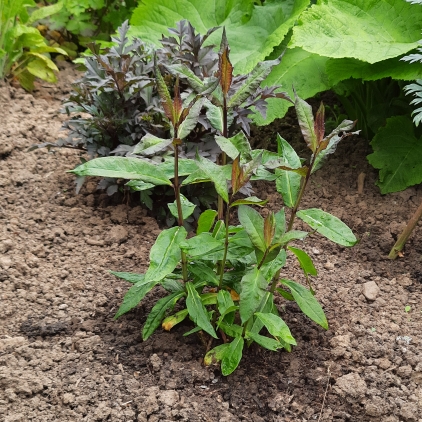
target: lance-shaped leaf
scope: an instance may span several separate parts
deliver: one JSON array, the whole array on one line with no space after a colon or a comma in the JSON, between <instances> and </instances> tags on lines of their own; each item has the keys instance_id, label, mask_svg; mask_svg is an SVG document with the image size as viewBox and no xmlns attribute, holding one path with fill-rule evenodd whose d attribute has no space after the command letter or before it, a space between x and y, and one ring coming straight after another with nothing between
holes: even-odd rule
<instances>
[{"instance_id":1,"label":"lance-shaped leaf","mask_svg":"<svg viewBox=\"0 0 422 422\"><path fill-rule=\"evenodd\" d=\"M230 343L225 343L217 346L209 351L205 356L204 359L204 363L206 366L210 366L211 364L215 364L219 362L223 359L224 355L229 347L230 347Z\"/></svg>"},{"instance_id":2,"label":"lance-shaped leaf","mask_svg":"<svg viewBox=\"0 0 422 422\"><path fill-rule=\"evenodd\" d=\"M242 289L240 295L240 314L242 323L245 323L257 310L266 292L267 282L266 280L258 268L254 268L244 275L241 281Z\"/></svg>"},{"instance_id":3,"label":"lance-shaped leaf","mask_svg":"<svg viewBox=\"0 0 422 422\"><path fill-rule=\"evenodd\" d=\"M203 104L203 100L199 98L189 109L189 111L186 117L180 125L178 132L178 138L183 139L190 134L195 127L199 119L199 117Z\"/></svg>"},{"instance_id":4,"label":"lance-shaped leaf","mask_svg":"<svg viewBox=\"0 0 422 422\"><path fill-rule=\"evenodd\" d=\"M209 285L219 286L219 280L216 273L205 263L198 260L192 264L188 264L188 269L192 277L195 282L201 282L205 281Z\"/></svg>"},{"instance_id":5,"label":"lance-shaped leaf","mask_svg":"<svg viewBox=\"0 0 422 422\"><path fill-rule=\"evenodd\" d=\"M183 220L184 220L190 216L194 211L196 207L196 205L190 202L184 195L180 194L180 198L182 211L182 216ZM169 203L168 206L171 213L175 218L178 218L178 214L177 203L175 200L173 203Z\"/></svg>"},{"instance_id":6,"label":"lance-shaped leaf","mask_svg":"<svg viewBox=\"0 0 422 422\"><path fill-rule=\"evenodd\" d=\"M142 332L142 337L144 341L148 339L160 325L163 318L165 314L168 309L172 309L178 300L185 295L184 291L180 292L176 292L170 295L160 299L157 302L150 312L144 325Z\"/></svg>"},{"instance_id":7,"label":"lance-shaped leaf","mask_svg":"<svg viewBox=\"0 0 422 422\"><path fill-rule=\"evenodd\" d=\"M315 117L314 128L314 132L316 136L317 144L320 145L320 144L324 138L325 132L325 108L322 102L321 102L320 106L317 112Z\"/></svg>"},{"instance_id":8,"label":"lance-shaped leaf","mask_svg":"<svg viewBox=\"0 0 422 422\"><path fill-rule=\"evenodd\" d=\"M222 89L224 97L225 95L226 97L232 83L233 71L233 67L230 61L229 56L230 49L227 40L225 28L223 30L222 38L220 46L219 59L219 67L220 85Z\"/></svg>"},{"instance_id":9,"label":"lance-shaped leaf","mask_svg":"<svg viewBox=\"0 0 422 422\"><path fill-rule=\"evenodd\" d=\"M356 244L357 240L350 228L338 218L330 214L319 209L310 209L298 211L297 216L305 222L312 228L322 235L336 243L343 246L352 246Z\"/></svg>"},{"instance_id":10,"label":"lance-shaped leaf","mask_svg":"<svg viewBox=\"0 0 422 422\"><path fill-rule=\"evenodd\" d=\"M240 155L234 159L232 166L231 179L232 191L232 195L234 195L240 190L242 186L241 184L242 170L240 166Z\"/></svg>"},{"instance_id":11,"label":"lance-shaped leaf","mask_svg":"<svg viewBox=\"0 0 422 422\"><path fill-rule=\"evenodd\" d=\"M171 96L166 84L159 68L155 62L155 72L157 85L157 89L165 114L170 121L174 127L176 125L177 121L173 103Z\"/></svg>"},{"instance_id":12,"label":"lance-shaped leaf","mask_svg":"<svg viewBox=\"0 0 422 422\"><path fill-rule=\"evenodd\" d=\"M275 228L276 226L274 237L273 244L280 243L280 239L284 234L286 230L286 221L285 212L283 208L282 207L275 215Z\"/></svg>"},{"instance_id":13,"label":"lance-shaped leaf","mask_svg":"<svg viewBox=\"0 0 422 422\"><path fill-rule=\"evenodd\" d=\"M119 272L111 271L109 272L119 278L123 279L133 284L143 281L145 277L145 274L132 273L128 272Z\"/></svg>"},{"instance_id":14,"label":"lance-shaped leaf","mask_svg":"<svg viewBox=\"0 0 422 422\"><path fill-rule=\"evenodd\" d=\"M226 203L229 203L227 183L226 178L223 171L221 167L209 160L198 155L197 158L197 163L198 167L213 183L217 192Z\"/></svg>"},{"instance_id":15,"label":"lance-shaped leaf","mask_svg":"<svg viewBox=\"0 0 422 422\"><path fill-rule=\"evenodd\" d=\"M162 231L157 238L155 243L152 247L150 253L150 264L144 278L149 281L155 280L160 281L174 270L181 258L180 249L180 244L185 240L187 233L184 227L175 227Z\"/></svg>"},{"instance_id":16,"label":"lance-shaped leaf","mask_svg":"<svg viewBox=\"0 0 422 422\"><path fill-rule=\"evenodd\" d=\"M314 118L312 112L312 107L305 101L298 96L295 91L295 106L297 117L302 134L307 145L314 153L317 149L318 145L317 139L314 128Z\"/></svg>"},{"instance_id":17,"label":"lance-shaped leaf","mask_svg":"<svg viewBox=\"0 0 422 422\"><path fill-rule=\"evenodd\" d=\"M231 207L233 207L243 205L248 205L263 206L269 201L267 200L261 200L261 199L254 196L250 196L252 197L249 197L237 200L233 202L230 206Z\"/></svg>"},{"instance_id":18,"label":"lance-shaped leaf","mask_svg":"<svg viewBox=\"0 0 422 422\"><path fill-rule=\"evenodd\" d=\"M298 174L287 170L275 169L275 175L277 176L276 183L276 189L281 195L286 206L291 208L295 206L300 188L302 176ZM279 135L277 136L279 155L291 168L301 168L301 163L300 159L290 144Z\"/></svg>"},{"instance_id":19,"label":"lance-shaped leaf","mask_svg":"<svg viewBox=\"0 0 422 422\"><path fill-rule=\"evenodd\" d=\"M255 312L260 312L267 313L272 311L274 305L273 301L274 297L273 293L267 291L264 296L259 306ZM253 333L259 334L264 325L257 317L252 318L254 319L249 320L246 326L247 330Z\"/></svg>"},{"instance_id":20,"label":"lance-shaped leaf","mask_svg":"<svg viewBox=\"0 0 422 422\"><path fill-rule=\"evenodd\" d=\"M255 314L265 326L270 334L277 338L279 338L285 342L289 344L295 345L297 344L294 338L291 334L290 330L286 323L278 316L271 313L262 313L258 312Z\"/></svg>"},{"instance_id":21,"label":"lance-shaped leaf","mask_svg":"<svg viewBox=\"0 0 422 422\"><path fill-rule=\"evenodd\" d=\"M172 139L163 139L155 136L151 134L146 134L138 144L134 146L133 154L152 155L168 147L172 143Z\"/></svg>"},{"instance_id":22,"label":"lance-shaped leaf","mask_svg":"<svg viewBox=\"0 0 422 422\"><path fill-rule=\"evenodd\" d=\"M231 310L235 306L232 298L230 293L226 290L220 290L217 296L218 310L220 314L224 318L225 315L227 310ZM230 321L226 321L229 323L233 323L234 319L234 312L231 316L233 317Z\"/></svg>"},{"instance_id":23,"label":"lance-shaped leaf","mask_svg":"<svg viewBox=\"0 0 422 422\"><path fill-rule=\"evenodd\" d=\"M189 314L188 309L184 309L164 319L162 323L162 328L167 331L169 331L176 325L184 320Z\"/></svg>"},{"instance_id":24,"label":"lance-shaped leaf","mask_svg":"<svg viewBox=\"0 0 422 422\"><path fill-rule=\"evenodd\" d=\"M197 326L201 327L205 331L214 338L218 338L213 327L210 322L207 312L203 304L199 295L194 286L190 281L185 284L188 295L186 299L186 304L189 314Z\"/></svg>"},{"instance_id":25,"label":"lance-shaped leaf","mask_svg":"<svg viewBox=\"0 0 422 422\"><path fill-rule=\"evenodd\" d=\"M228 138L230 142L234 145L241 155L241 160L249 161L253 159L251 155L252 149L248 139L243 131L241 131L237 133L237 134L230 138Z\"/></svg>"},{"instance_id":26,"label":"lance-shaped leaf","mask_svg":"<svg viewBox=\"0 0 422 422\"><path fill-rule=\"evenodd\" d=\"M275 217L273 212L270 212L264 220L264 240L267 248L271 245L275 234Z\"/></svg>"},{"instance_id":27,"label":"lance-shaped leaf","mask_svg":"<svg viewBox=\"0 0 422 422\"><path fill-rule=\"evenodd\" d=\"M241 360L244 343L243 337L239 336L232 341L229 346L225 351L222 358L221 365L221 370L223 375L227 376L233 372L238 366Z\"/></svg>"},{"instance_id":28,"label":"lance-shaped leaf","mask_svg":"<svg viewBox=\"0 0 422 422\"><path fill-rule=\"evenodd\" d=\"M258 63L256 67L252 71L244 82L236 91L230 98L228 102L228 107L233 108L240 105L246 101L249 96L254 93L261 84L261 83L270 73L273 67L279 64L282 58L279 58L275 60L268 60Z\"/></svg>"},{"instance_id":29,"label":"lance-shaped leaf","mask_svg":"<svg viewBox=\"0 0 422 422\"><path fill-rule=\"evenodd\" d=\"M209 232L211 229L213 225L218 214L218 212L210 209L203 212L200 216L198 220L197 235L201 234L203 232Z\"/></svg>"},{"instance_id":30,"label":"lance-shaped leaf","mask_svg":"<svg viewBox=\"0 0 422 422\"><path fill-rule=\"evenodd\" d=\"M293 240L300 240L304 238L308 235L308 232L295 230L290 230L283 235L279 241L283 246Z\"/></svg>"},{"instance_id":31,"label":"lance-shaped leaf","mask_svg":"<svg viewBox=\"0 0 422 422\"><path fill-rule=\"evenodd\" d=\"M133 191L142 191L152 189L155 185L151 183L146 183L142 181L138 180L131 180L125 184L125 186L129 186Z\"/></svg>"},{"instance_id":32,"label":"lance-shaped leaf","mask_svg":"<svg viewBox=\"0 0 422 422\"><path fill-rule=\"evenodd\" d=\"M248 331L246 331L245 335L248 340L252 340L254 341L262 347L272 351L276 351L281 348L283 348L283 345L277 340Z\"/></svg>"},{"instance_id":33,"label":"lance-shaped leaf","mask_svg":"<svg viewBox=\"0 0 422 422\"><path fill-rule=\"evenodd\" d=\"M306 276L309 275L317 276L317 271L309 255L304 251L300 249L292 247L288 247L288 248L297 258L300 264L300 265Z\"/></svg>"},{"instance_id":34,"label":"lance-shaped leaf","mask_svg":"<svg viewBox=\"0 0 422 422\"><path fill-rule=\"evenodd\" d=\"M222 239L215 239L209 232L204 232L187 240L181 243L180 246L188 255L194 257L199 257L208 254L212 251L222 248L224 244Z\"/></svg>"},{"instance_id":35,"label":"lance-shaped leaf","mask_svg":"<svg viewBox=\"0 0 422 422\"><path fill-rule=\"evenodd\" d=\"M222 108L213 104L209 101L207 100L204 105L207 109L206 115L212 127L218 131L220 133L222 133L224 129L224 121L223 112Z\"/></svg>"},{"instance_id":36,"label":"lance-shaped leaf","mask_svg":"<svg viewBox=\"0 0 422 422\"><path fill-rule=\"evenodd\" d=\"M283 249L281 249L276 257L271 261L266 263L261 267L261 271L263 275L268 282L271 282L274 277L277 273L286 263L286 251Z\"/></svg>"},{"instance_id":37,"label":"lance-shaped leaf","mask_svg":"<svg viewBox=\"0 0 422 422\"><path fill-rule=\"evenodd\" d=\"M250 207L245 205L240 205L238 211L238 217L241 224L244 227L254 246L264 253L266 250L266 245L264 237L264 219L257 211Z\"/></svg>"},{"instance_id":38,"label":"lance-shaped leaf","mask_svg":"<svg viewBox=\"0 0 422 422\"><path fill-rule=\"evenodd\" d=\"M89 161L80 165L74 169L69 171L79 176L95 176L139 180L156 185L167 185L172 186L171 182L164 172L157 166L141 159L126 157L101 157Z\"/></svg>"},{"instance_id":39,"label":"lance-shaped leaf","mask_svg":"<svg viewBox=\"0 0 422 422\"><path fill-rule=\"evenodd\" d=\"M149 280L145 278L144 279L134 284L128 291L125 295L122 303L114 317L114 320L118 318L122 315L126 313L137 306L142 300L145 296L158 282L158 280Z\"/></svg>"},{"instance_id":40,"label":"lance-shaped leaf","mask_svg":"<svg viewBox=\"0 0 422 422\"><path fill-rule=\"evenodd\" d=\"M328 329L328 323L324 313L321 306L309 289L302 285L297 283L290 280L282 279L280 283L289 287L292 294L301 311L315 322L323 327L323 328Z\"/></svg>"},{"instance_id":41,"label":"lance-shaped leaf","mask_svg":"<svg viewBox=\"0 0 422 422\"><path fill-rule=\"evenodd\" d=\"M235 160L240 154L240 152L236 147L231 141L231 140L222 136L216 136L215 139L216 143L219 145L220 149L228 155L231 159Z\"/></svg>"},{"instance_id":42,"label":"lance-shaped leaf","mask_svg":"<svg viewBox=\"0 0 422 422\"><path fill-rule=\"evenodd\" d=\"M190 68L183 64L173 64L171 65L165 65L165 68L172 74L186 79L188 83L196 92L200 92L204 88L204 84L202 80L197 76L195 74Z\"/></svg>"}]
</instances>

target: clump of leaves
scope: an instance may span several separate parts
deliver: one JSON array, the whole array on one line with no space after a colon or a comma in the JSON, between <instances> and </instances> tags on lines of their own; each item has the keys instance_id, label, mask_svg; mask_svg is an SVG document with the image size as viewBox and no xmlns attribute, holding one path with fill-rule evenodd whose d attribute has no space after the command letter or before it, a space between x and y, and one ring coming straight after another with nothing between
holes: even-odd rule
<instances>
[{"instance_id":1,"label":"clump of leaves","mask_svg":"<svg viewBox=\"0 0 422 422\"><path fill-rule=\"evenodd\" d=\"M312 230L343 246L353 246L357 240L348 227L337 218L319 209L300 209L300 204L313 172L319 169L326 158L353 127L354 122L345 120L326 137L325 132L323 104L314 117L310 106L296 95L294 102L302 134L312 153L309 163L305 165L288 142L279 136L277 153L252 149L244 131L228 137L230 122L229 117L242 98L246 98L257 89L255 76L264 70L266 65L261 63L241 82L234 86L233 69L229 56L229 47L224 32L220 50L217 76L218 85L183 101L180 91L179 73L189 73L188 68L182 65L175 79L170 81L163 76L157 63L155 73L162 107L171 127L171 138L154 141L168 145L173 149L173 158L160 164L131 157L102 157L85 163L71 171L79 176L90 175L119 177L146 184L169 186L174 190L175 201L167 205L179 224L161 232L151 249L149 267L145 274L113 272L116 276L133 283L115 317L119 317L132 309L158 284L165 288L169 294L158 300L148 316L142 331L143 340L147 340L160 325L167 331L189 317L194 327L184 335L200 332L208 336L215 346L205 354L204 364L221 363L222 375L230 375L238 366L245 348L254 342L267 350L292 349L296 341L274 303L276 295L295 302L306 315L326 330L329 324L316 297L309 278L318 274L310 257L305 251L290 244L308 236L309 232L293 229L296 217L309 225ZM181 147L200 119L204 108L218 117L208 119L216 130L215 139L221 149L217 162L197 154L195 158L180 158ZM219 198L217 211L209 209L201 214L195 234L191 238L183 226L184 220L195 210L195 205L180 193L180 187L210 181L214 186ZM263 207L266 202L254 196L240 197L240 193L250 179L264 176L268 180L276 180L276 186L290 212L287 220L284 208L263 218L255 207ZM297 259L303 271L306 285L283 277L283 269L288 259ZM239 225L231 225L232 214L237 214ZM177 313L172 312L176 304L183 306Z\"/></svg>"},{"instance_id":2,"label":"clump of leaves","mask_svg":"<svg viewBox=\"0 0 422 422\"><path fill-rule=\"evenodd\" d=\"M63 49L49 46L37 28L33 27L33 23L42 18L58 12L63 7L61 3L52 6L37 8L36 3L32 0L0 0L0 79L17 80L24 89L31 91L34 87L34 82L36 77L51 83L57 82L56 73L58 69L50 57L50 53L67 54ZM28 8L34 8L32 13L28 13Z\"/></svg>"}]
</instances>

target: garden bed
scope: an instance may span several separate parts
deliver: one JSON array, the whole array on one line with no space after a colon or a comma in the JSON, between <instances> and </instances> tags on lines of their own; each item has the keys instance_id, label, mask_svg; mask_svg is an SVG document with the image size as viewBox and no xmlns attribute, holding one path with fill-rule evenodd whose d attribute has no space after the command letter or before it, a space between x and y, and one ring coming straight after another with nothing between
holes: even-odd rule
<instances>
[{"instance_id":1,"label":"garden bed","mask_svg":"<svg viewBox=\"0 0 422 422\"><path fill-rule=\"evenodd\" d=\"M75 77L73 69L64 64L59 87L41 87L32 95L8 86L0 86L0 187L2 192L0 206L1 231L0 236L0 422L53 421L250 421L257 422L318 421L419 421L422 417L422 265L421 227L417 227L406 247L404 257L394 262L386 258L400 230L422 200L422 188L410 188L400 193L381 196L375 182L377 175L364 158L371 152L368 142L357 137L347 138L330 159L330 165L317 172L304 199L306 207L319 207L346 221L361 242L350 250L340 247L315 234L311 246L303 245L313 259L320 275L313 282L331 327L327 332L306 318L294 304L279 301L277 305L298 343L291 353L267 351L253 347L246 352L238 370L225 379L216 368L206 368L201 364L205 349L198 336L181 337L190 327L188 323L170 332L159 331L145 343L141 338L141 328L154 301L145 300L137 309L116 321L112 319L128 287L127 283L109 275L108 270L143 272L147 268L149 250L160 230L156 221L137 204L119 203L96 189L96 181L90 180L76 196L73 176L64 172L79 163L79 153L65 148L50 154L45 148L27 152L32 144L55 141L65 116L58 113L61 98L69 93L70 83ZM292 133L297 145L298 133L293 120L287 119L264 129L255 129L255 135L274 138L278 128ZM256 196L269 200L270 208L276 211L281 207L281 197L271 188L260 182ZM285 268L288 277L303 281L298 265ZM358 192L358 178L366 175L362 193ZM158 288L150 296L163 294Z\"/></svg>"}]
</instances>

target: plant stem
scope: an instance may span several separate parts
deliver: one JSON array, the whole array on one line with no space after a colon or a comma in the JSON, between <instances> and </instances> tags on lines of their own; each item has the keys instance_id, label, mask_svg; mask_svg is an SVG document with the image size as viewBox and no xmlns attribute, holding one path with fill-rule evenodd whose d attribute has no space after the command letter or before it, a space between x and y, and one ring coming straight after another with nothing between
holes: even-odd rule
<instances>
[{"instance_id":1,"label":"plant stem","mask_svg":"<svg viewBox=\"0 0 422 422\"><path fill-rule=\"evenodd\" d=\"M396 259L399 254L402 250L406 242L422 216L422 202L416 211L411 218L407 224L405 228L397 240L390 252L388 256L389 259Z\"/></svg>"},{"instance_id":2,"label":"plant stem","mask_svg":"<svg viewBox=\"0 0 422 422\"><path fill-rule=\"evenodd\" d=\"M222 136L226 138L227 138L228 134L228 130L227 107L227 100L226 95L224 95L223 102L223 127ZM219 195L218 198L218 219L221 220L223 219L224 207L223 199ZM219 157L218 161L221 166L222 166L226 165L227 161L227 157L226 152L222 151Z\"/></svg>"},{"instance_id":3,"label":"plant stem","mask_svg":"<svg viewBox=\"0 0 422 422\"><path fill-rule=\"evenodd\" d=\"M178 216L178 226L181 227L183 226L183 215L180 194L180 185L178 173L179 169L178 164L179 154L177 134L177 129L175 129L175 137L173 140L175 158L174 161L174 186L175 198L177 206ZM185 251L181 251L182 271L183 281L186 283L188 279L187 272L187 259Z\"/></svg>"}]
</instances>

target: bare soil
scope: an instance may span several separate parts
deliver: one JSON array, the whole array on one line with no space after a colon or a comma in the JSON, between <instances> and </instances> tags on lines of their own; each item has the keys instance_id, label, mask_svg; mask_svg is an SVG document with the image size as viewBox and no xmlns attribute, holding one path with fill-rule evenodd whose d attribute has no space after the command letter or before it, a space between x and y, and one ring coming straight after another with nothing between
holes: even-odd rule
<instances>
[{"instance_id":1,"label":"bare soil","mask_svg":"<svg viewBox=\"0 0 422 422\"><path fill-rule=\"evenodd\" d=\"M45 149L26 152L31 145L56 139L65 116L58 113L61 99L68 94L75 75L73 68L64 66L59 87L41 87L32 95L6 85L0 88L0 422L93 421L208 421L231 422L349 421L422 422L422 299L421 226L417 227L400 260L391 261L385 258L403 226L422 200L422 188L410 188L400 193L382 196L375 184L377 175L364 158L371 151L367 141L357 138L346 140L331 158L329 164L317 173L305 200L304 207L319 207L343 219L361 240L355 248L347 249L334 245L318 235L311 235L302 245L314 259L319 275L312 281L331 325L327 333L307 319L294 304L279 300L278 306L299 344L292 352L269 352L253 347L248 350L237 371L225 379L217 369L202 366L203 346L197 336L181 337L190 328L188 323L170 332L160 331L145 343L141 338L141 328L154 299L162 293L158 288L134 311L115 322L112 318L129 286L109 275L108 270L143 272L147 268L149 248L161 230L155 220L137 204L127 205L98 191L93 179L76 195L73 176L65 173L79 162L79 153L65 148L51 154ZM299 138L294 120L287 118L268 128L255 130L256 138L273 139L278 128L298 146ZM257 195L269 199L270 208L277 210L283 203L272 187L260 183ZM284 276L304 282L298 266L289 264ZM361 172L366 174L363 192L358 194L357 181Z\"/></svg>"}]
</instances>

